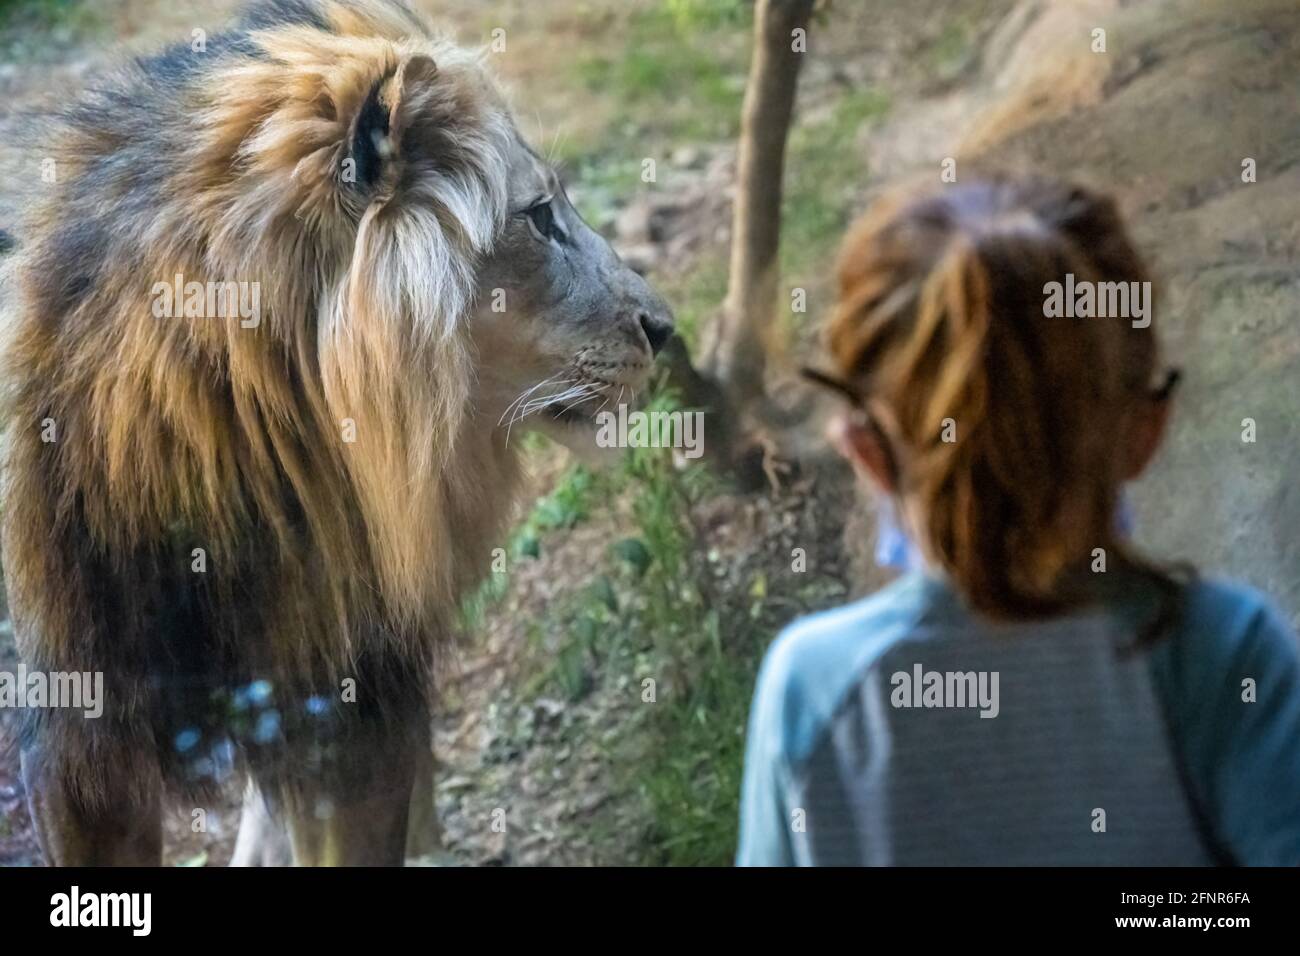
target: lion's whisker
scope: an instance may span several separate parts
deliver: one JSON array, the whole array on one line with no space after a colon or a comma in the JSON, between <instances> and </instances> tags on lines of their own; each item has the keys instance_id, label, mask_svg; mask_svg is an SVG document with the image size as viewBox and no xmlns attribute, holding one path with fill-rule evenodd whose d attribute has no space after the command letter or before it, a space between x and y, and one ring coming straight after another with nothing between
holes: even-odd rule
<instances>
[{"instance_id":1,"label":"lion's whisker","mask_svg":"<svg viewBox=\"0 0 1300 956\"><path fill-rule=\"evenodd\" d=\"M521 417L525 417L557 404L568 404L580 397L595 387L593 383L583 382L558 393L529 401L522 406L523 413Z\"/></svg>"},{"instance_id":2,"label":"lion's whisker","mask_svg":"<svg viewBox=\"0 0 1300 956\"><path fill-rule=\"evenodd\" d=\"M511 402L502 415L498 422L498 428L508 416L512 416L507 427L507 446L509 439L509 429L521 416L513 415L525 400L539 389L549 384L557 384L557 387L570 385L574 380L567 380L558 383L554 381L564 372L560 372L527 389Z\"/></svg>"},{"instance_id":3,"label":"lion's whisker","mask_svg":"<svg viewBox=\"0 0 1300 956\"><path fill-rule=\"evenodd\" d=\"M526 389L509 404L498 421L498 428L507 417L511 416L510 421L506 426L507 432L505 444L508 448L513 423L518 419L512 415L518 405L539 389L557 379L564 372L559 372Z\"/></svg>"},{"instance_id":4,"label":"lion's whisker","mask_svg":"<svg viewBox=\"0 0 1300 956\"><path fill-rule=\"evenodd\" d=\"M523 401L528 395L542 385L547 384L547 382L543 382L531 389L512 404L514 412L506 426L507 433L505 443L508 448L508 446L514 424L522 420L527 414L526 409L529 403ZM559 385L564 385L568 382L563 382Z\"/></svg>"},{"instance_id":5,"label":"lion's whisker","mask_svg":"<svg viewBox=\"0 0 1300 956\"><path fill-rule=\"evenodd\" d=\"M527 417L555 404L569 402L583 395L584 391L592 387L591 383L585 382L570 384L575 380L567 380L558 384L568 387L550 395L513 403L515 411L507 426L507 434L506 443L508 444L513 425ZM535 387L520 398L525 399L530 392L537 391Z\"/></svg>"},{"instance_id":6,"label":"lion's whisker","mask_svg":"<svg viewBox=\"0 0 1300 956\"><path fill-rule=\"evenodd\" d=\"M558 377L565 373L562 371L526 389L510 403L502 414L498 422L498 426L502 425L506 418L517 405L539 389L554 382ZM567 380L566 382L561 384L568 384Z\"/></svg>"}]
</instances>

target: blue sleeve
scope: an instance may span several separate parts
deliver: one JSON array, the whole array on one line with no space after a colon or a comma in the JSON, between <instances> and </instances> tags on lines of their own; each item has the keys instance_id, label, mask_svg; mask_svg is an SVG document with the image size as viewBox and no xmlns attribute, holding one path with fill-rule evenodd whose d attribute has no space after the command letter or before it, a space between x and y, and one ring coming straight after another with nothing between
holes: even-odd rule
<instances>
[{"instance_id":1,"label":"blue sleeve","mask_svg":"<svg viewBox=\"0 0 1300 956\"><path fill-rule=\"evenodd\" d=\"M1300 647L1280 615L1263 600L1253 595L1205 617L1182 637L1190 638L1171 666L1165 691L1171 695L1172 730L1193 787L1218 838L1242 865L1300 865Z\"/></svg>"},{"instance_id":2,"label":"blue sleeve","mask_svg":"<svg viewBox=\"0 0 1300 956\"><path fill-rule=\"evenodd\" d=\"M737 865L768 866L809 865L813 862L804 837L795 838L796 786L817 743L822 739L839 704L883 650L910 631L933 586L921 573L902 577L866 599L799 619L788 626L769 648L758 677L747 730Z\"/></svg>"},{"instance_id":3,"label":"blue sleeve","mask_svg":"<svg viewBox=\"0 0 1300 956\"><path fill-rule=\"evenodd\" d=\"M741 801L740 835L736 866L791 866L795 864L791 843L790 818L786 799L788 775L783 728L785 669L781 664L783 655L769 651L759 674L747 730Z\"/></svg>"}]
</instances>

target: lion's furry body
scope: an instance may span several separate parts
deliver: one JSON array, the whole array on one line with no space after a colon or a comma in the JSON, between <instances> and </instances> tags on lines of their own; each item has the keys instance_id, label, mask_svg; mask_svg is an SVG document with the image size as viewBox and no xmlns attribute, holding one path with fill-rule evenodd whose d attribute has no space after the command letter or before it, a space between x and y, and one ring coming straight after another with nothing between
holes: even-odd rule
<instances>
[{"instance_id":1,"label":"lion's furry body","mask_svg":"<svg viewBox=\"0 0 1300 956\"><path fill-rule=\"evenodd\" d=\"M160 780L191 791L219 778L228 761L248 764L262 783L285 789L306 776L330 772L330 747L352 735L400 734L423 720L429 664L464 588L482 574L510 509L516 474L514 453L471 405L472 346L456 326L474 294L472 270L504 220L508 112L475 58L440 40L396 2L261 2L239 28L209 39L203 54L185 46L133 64L101 82L50 123L45 138L58 178L30 212L15 265L16 303L4 355L8 393L3 560L23 656L35 669L104 672L107 710L99 721L52 709L37 712L26 739L46 742L41 757L86 805L144 797ZM223 319L155 317L150 289L178 275L186 281L259 283L263 315L256 329ZM368 101L388 110L411 155L436 156L439 171L389 167L353 134ZM436 61L437 83L418 86L404 72L430 69ZM339 175L349 158L366 194ZM355 680L355 703L338 704L347 679ZM404 194L400 203L375 203L385 191Z\"/></svg>"}]
</instances>

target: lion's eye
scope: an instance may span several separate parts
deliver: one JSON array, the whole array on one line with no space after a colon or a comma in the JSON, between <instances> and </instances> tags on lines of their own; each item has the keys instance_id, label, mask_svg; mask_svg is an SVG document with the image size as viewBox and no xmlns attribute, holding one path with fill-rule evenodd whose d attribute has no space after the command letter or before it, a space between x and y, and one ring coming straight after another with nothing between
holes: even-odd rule
<instances>
[{"instance_id":1,"label":"lion's eye","mask_svg":"<svg viewBox=\"0 0 1300 956\"><path fill-rule=\"evenodd\" d=\"M544 200L527 209L525 213L534 232L541 240L551 240L562 242L564 238L564 234L556 220L551 200Z\"/></svg>"}]
</instances>

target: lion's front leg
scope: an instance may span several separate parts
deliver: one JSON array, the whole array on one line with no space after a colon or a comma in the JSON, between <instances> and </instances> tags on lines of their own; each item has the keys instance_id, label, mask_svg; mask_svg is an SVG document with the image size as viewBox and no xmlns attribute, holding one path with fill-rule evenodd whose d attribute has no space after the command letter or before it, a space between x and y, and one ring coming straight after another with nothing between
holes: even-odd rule
<instances>
[{"instance_id":1,"label":"lion's front leg","mask_svg":"<svg viewBox=\"0 0 1300 956\"><path fill-rule=\"evenodd\" d=\"M230 863L231 867L279 867L292 865L293 860L292 849L286 826L276 818L260 790L251 782L245 791L238 834ZM418 753L410 808L405 856L409 859L431 856L441 849L441 829L434 801L434 785L435 767L432 753L420 749Z\"/></svg>"},{"instance_id":2,"label":"lion's front leg","mask_svg":"<svg viewBox=\"0 0 1300 956\"><path fill-rule=\"evenodd\" d=\"M39 745L26 748L21 753L21 767L29 808L43 853L50 866L160 866L162 856L161 809L154 787L128 786L110 769L103 774L103 791L93 805L87 803L71 784L46 749Z\"/></svg>"},{"instance_id":3,"label":"lion's front leg","mask_svg":"<svg viewBox=\"0 0 1300 956\"><path fill-rule=\"evenodd\" d=\"M286 796L284 807L295 866L400 866L404 863L412 789L419 761L418 748L408 737L389 741L367 735L346 747L340 757L347 770L347 782L323 785Z\"/></svg>"},{"instance_id":4,"label":"lion's front leg","mask_svg":"<svg viewBox=\"0 0 1300 956\"><path fill-rule=\"evenodd\" d=\"M431 748L421 748L417 754L417 764L409 819L406 855L408 859L430 856L442 850L442 833L435 802L436 760Z\"/></svg>"}]
</instances>

